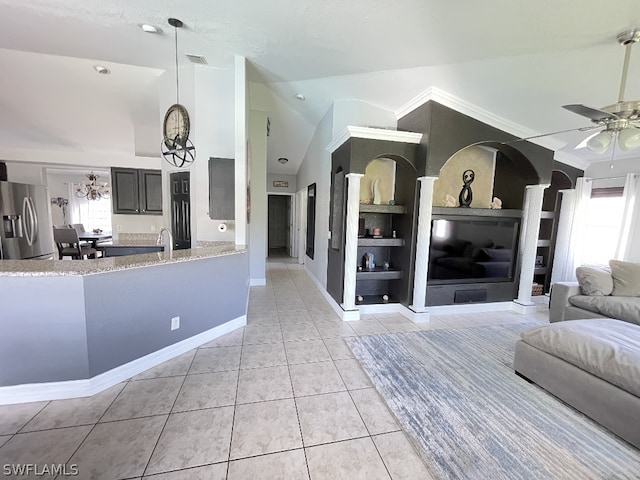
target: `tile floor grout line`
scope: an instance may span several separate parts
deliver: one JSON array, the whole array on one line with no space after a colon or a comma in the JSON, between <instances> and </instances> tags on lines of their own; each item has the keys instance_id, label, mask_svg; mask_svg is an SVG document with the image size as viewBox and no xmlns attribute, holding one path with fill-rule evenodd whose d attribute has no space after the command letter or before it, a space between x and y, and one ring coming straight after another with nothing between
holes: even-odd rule
<instances>
[{"instance_id":1,"label":"tile floor grout line","mask_svg":"<svg viewBox=\"0 0 640 480\"><path fill-rule=\"evenodd\" d=\"M231 465L231 450L233 442L234 429L235 423L235 419L238 403L239 379L241 370L242 362L242 356L244 348L244 341L246 330L246 326L244 326L242 334L242 338L240 348L240 356L238 366L238 373L237 377L235 399L234 397L233 413L231 421L231 430L229 440L229 446L227 458L227 467L225 479L229 477L229 472ZM251 290L250 286L249 293L249 301L250 303ZM249 316L247 312L247 321Z\"/></svg>"},{"instance_id":2,"label":"tile floor grout line","mask_svg":"<svg viewBox=\"0 0 640 480\"><path fill-rule=\"evenodd\" d=\"M140 478L144 477L146 473L152 458L161 439L167 424L171 416L173 409L174 409L181 392L188 377L188 371L192 368L197 352L196 348L196 354L194 354L189 365L187 372L184 376L182 383L179 389L171 407L168 412L167 416L157 439L141 475L140 474Z\"/></svg>"},{"instance_id":3,"label":"tile floor grout line","mask_svg":"<svg viewBox=\"0 0 640 480\"><path fill-rule=\"evenodd\" d=\"M45 405L40 409L28 420L14 433L12 435L14 436L21 433L28 433L26 432L22 432L23 429L30 423L47 407L53 402L53 400L51 401L47 401ZM5 444L11 441L11 439L9 439Z\"/></svg>"},{"instance_id":4,"label":"tile floor grout line","mask_svg":"<svg viewBox=\"0 0 640 480\"><path fill-rule=\"evenodd\" d=\"M80 449L86 441L90 435L96 428L100 421L106 413L113 405L120 396L126 387L130 383L131 377L124 382L124 385L120 391L100 416L97 421L89 430L77 447L72 453L64 464L67 465ZM59 478L59 474L56 478Z\"/></svg>"}]
</instances>

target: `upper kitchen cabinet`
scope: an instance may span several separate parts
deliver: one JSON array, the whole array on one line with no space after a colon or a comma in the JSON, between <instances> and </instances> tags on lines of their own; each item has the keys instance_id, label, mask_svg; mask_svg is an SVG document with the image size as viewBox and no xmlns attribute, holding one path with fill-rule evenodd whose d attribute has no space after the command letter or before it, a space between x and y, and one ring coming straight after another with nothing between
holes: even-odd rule
<instances>
[{"instance_id":1,"label":"upper kitchen cabinet","mask_svg":"<svg viewBox=\"0 0 640 480\"><path fill-rule=\"evenodd\" d=\"M226 158L209 158L209 215L211 219L224 220L235 220L235 182L234 159Z\"/></svg>"},{"instance_id":2,"label":"upper kitchen cabinet","mask_svg":"<svg viewBox=\"0 0 640 480\"><path fill-rule=\"evenodd\" d=\"M158 215L162 215L162 179L161 170L121 168L111 168L113 212L115 214L137 214Z\"/></svg>"}]
</instances>

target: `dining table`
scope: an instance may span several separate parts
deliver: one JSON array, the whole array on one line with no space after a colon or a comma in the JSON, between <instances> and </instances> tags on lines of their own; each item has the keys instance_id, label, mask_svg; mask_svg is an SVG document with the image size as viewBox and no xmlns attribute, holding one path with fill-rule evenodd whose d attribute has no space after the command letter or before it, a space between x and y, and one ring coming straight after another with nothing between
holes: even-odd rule
<instances>
[{"instance_id":1,"label":"dining table","mask_svg":"<svg viewBox=\"0 0 640 480\"><path fill-rule=\"evenodd\" d=\"M99 242L103 242L112 239L112 235L104 233L84 232L78 232L78 238L80 241L91 242L92 249L96 247Z\"/></svg>"}]
</instances>

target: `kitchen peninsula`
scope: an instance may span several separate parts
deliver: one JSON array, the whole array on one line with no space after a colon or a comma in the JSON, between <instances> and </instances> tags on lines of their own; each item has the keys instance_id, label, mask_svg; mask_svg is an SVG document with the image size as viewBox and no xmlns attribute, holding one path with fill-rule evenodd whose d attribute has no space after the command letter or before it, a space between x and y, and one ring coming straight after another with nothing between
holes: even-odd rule
<instances>
[{"instance_id":1,"label":"kitchen peninsula","mask_svg":"<svg viewBox=\"0 0 640 480\"><path fill-rule=\"evenodd\" d=\"M0 349L0 404L90 395L187 351L245 324L248 295L248 256L245 249L229 242L216 242L200 248L85 260L0 261L0 300L3 307Z\"/></svg>"}]
</instances>

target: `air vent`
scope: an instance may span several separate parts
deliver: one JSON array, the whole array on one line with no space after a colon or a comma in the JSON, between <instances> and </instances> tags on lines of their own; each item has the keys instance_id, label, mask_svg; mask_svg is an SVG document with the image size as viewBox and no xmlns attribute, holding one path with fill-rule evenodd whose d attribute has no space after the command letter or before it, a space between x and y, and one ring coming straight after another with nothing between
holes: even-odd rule
<instances>
[{"instance_id":1,"label":"air vent","mask_svg":"<svg viewBox=\"0 0 640 480\"><path fill-rule=\"evenodd\" d=\"M204 56L198 55L189 54L185 54L189 61L195 64L205 65L208 64Z\"/></svg>"}]
</instances>

